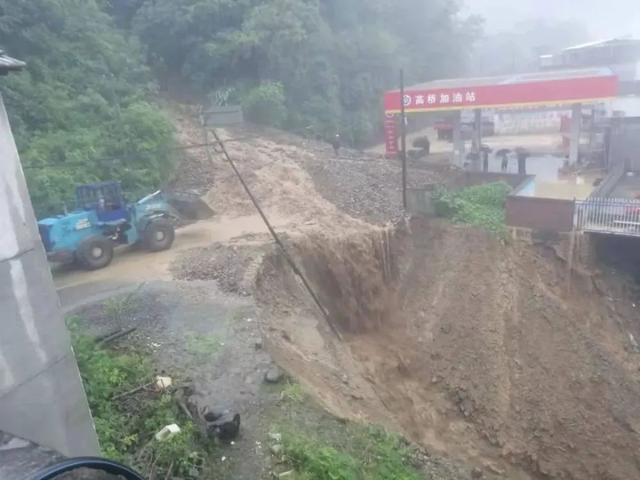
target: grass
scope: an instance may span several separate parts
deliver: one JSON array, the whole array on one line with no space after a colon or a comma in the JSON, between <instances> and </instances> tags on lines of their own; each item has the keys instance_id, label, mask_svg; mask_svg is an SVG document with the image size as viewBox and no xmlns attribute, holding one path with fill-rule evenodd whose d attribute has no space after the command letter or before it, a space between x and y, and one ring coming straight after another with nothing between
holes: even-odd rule
<instances>
[{"instance_id":1,"label":"grass","mask_svg":"<svg viewBox=\"0 0 640 480\"><path fill-rule=\"evenodd\" d=\"M105 301L103 305L105 315L114 322L119 323L126 319L135 312L139 305L139 298L136 294L138 291L125 295L110 298Z\"/></svg>"},{"instance_id":2,"label":"grass","mask_svg":"<svg viewBox=\"0 0 640 480\"><path fill-rule=\"evenodd\" d=\"M279 472L292 472L284 478L291 480L418 480L425 477L413 465L414 450L399 436L387 432L382 428L345 422L323 412L306 394L299 383L288 382L281 390L280 415L270 427L268 431L281 433L282 455L277 459ZM271 439L270 444L278 443Z\"/></svg>"},{"instance_id":3,"label":"grass","mask_svg":"<svg viewBox=\"0 0 640 480\"><path fill-rule=\"evenodd\" d=\"M306 394L302 386L298 382L289 381L282 390L281 395L281 399L285 401L296 403L300 403L304 401L306 397Z\"/></svg>"},{"instance_id":4,"label":"grass","mask_svg":"<svg viewBox=\"0 0 640 480\"><path fill-rule=\"evenodd\" d=\"M283 435L284 461L295 471L297 479L320 480L418 480L423 477L411 464L412 451L402 439L379 428L356 426L350 426L347 443L319 438L297 432L288 432Z\"/></svg>"},{"instance_id":5,"label":"grass","mask_svg":"<svg viewBox=\"0 0 640 480\"><path fill-rule=\"evenodd\" d=\"M434 205L439 216L448 218L457 223L462 223L477 226L498 235L506 235L505 210L505 204L506 198L511 190L510 186L503 182L489 184L470 187L455 192L444 189L440 189L434 192Z\"/></svg>"},{"instance_id":6,"label":"grass","mask_svg":"<svg viewBox=\"0 0 640 480\"><path fill-rule=\"evenodd\" d=\"M218 335L206 335L190 332L186 334L186 347L189 353L201 358L207 358L216 355L222 348L224 346L222 341Z\"/></svg>"},{"instance_id":7,"label":"grass","mask_svg":"<svg viewBox=\"0 0 640 480\"><path fill-rule=\"evenodd\" d=\"M147 389L131 395L119 396L140 386L151 383L154 377L152 368L147 358L139 352L125 352L108 350L97 345L93 339L82 334L77 327L77 322L71 321L69 325L72 335L74 350L104 456L132 466L148 477L162 478L174 476L186 479L195 479L199 477L204 462L209 453L208 442L201 437L194 424L180 410L170 393L162 393ZM163 442L155 442L154 435L165 426L175 423L181 427L181 433Z\"/></svg>"}]
</instances>

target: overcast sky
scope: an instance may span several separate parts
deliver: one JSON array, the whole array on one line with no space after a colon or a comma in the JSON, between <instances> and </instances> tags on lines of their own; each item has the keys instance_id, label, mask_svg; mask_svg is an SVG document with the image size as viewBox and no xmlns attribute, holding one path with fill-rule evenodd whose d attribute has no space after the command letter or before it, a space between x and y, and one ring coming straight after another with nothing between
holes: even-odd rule
<instances>
[{"instance_id":1,"label":"overcast sky","mask_svg":"<svg viewBox=\"0 0 640 480\"><path fill-rule=\"evenodd\" d=\"M535 18L551 18L563 20L575 20L585 24L594 40L618 36L630 35L636 38L640 38L640 0L464 0L467 12L481 14L486 20L486 33L490 34L500 30L505 30L518 21Z\"/></svg>"}]
</instances>

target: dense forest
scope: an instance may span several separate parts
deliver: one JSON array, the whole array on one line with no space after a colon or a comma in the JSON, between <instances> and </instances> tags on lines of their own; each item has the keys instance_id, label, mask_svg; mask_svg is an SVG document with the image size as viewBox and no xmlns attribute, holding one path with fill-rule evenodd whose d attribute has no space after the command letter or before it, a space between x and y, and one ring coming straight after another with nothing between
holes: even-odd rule
<instances>
[{"instance_id":1,"label":"dense forest","mask_svg":"<svg viewBox=\"0 0 640 480\"><path fill-rule=\"evenodd\" d=\"M180 84L201 101L220 105L241 103L249 120L324 138L340 132L347 143L360 147L372 141L379 132L381 92L397 84L398 69L405 66L409 82L463 73L482 24L477 18L461 18L457 1L441 0L0 0L0 45L9 53L29 63L26 71L2 80L0 84L15 132L36 209L40 215L61 210L71 199L75 184L108 179L121 180L127 193L135 197L160 186L171 173L174 145L171 123L157 100L160 94L171 97L172 85Z\"/></svg>"}]
</instances>

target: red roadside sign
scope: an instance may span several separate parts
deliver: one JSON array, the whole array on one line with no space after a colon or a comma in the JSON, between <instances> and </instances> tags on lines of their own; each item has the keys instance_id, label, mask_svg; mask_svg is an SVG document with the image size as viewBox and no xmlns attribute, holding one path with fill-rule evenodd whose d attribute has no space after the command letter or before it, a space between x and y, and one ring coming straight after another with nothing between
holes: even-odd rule
<instances>
[{"instance_id":1,"label":"red roadside sign","mask_svg":"<svg viewBox=\"0 0 640 480\"><path fill-rule=\"evenodd\" d=\"M389 113L385 115L384 126L386 156L390 158L398 155L399 151L398 146L397 119L395 114Z\"/></svg>"}]
</instances>

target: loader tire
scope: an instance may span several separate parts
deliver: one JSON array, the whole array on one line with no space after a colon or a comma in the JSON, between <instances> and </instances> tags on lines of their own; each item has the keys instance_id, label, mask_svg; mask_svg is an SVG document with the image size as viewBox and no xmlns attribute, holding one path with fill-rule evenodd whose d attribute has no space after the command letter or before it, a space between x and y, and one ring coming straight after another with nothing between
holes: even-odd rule
<instances>
[{"instance_id":1,"label":"loader tire","mask_svg":"<svg viewBox=\"0 0 640 480\"><path fill-rule=\"evenodd\" d=\"M156 252L170 249L172 247L175 237L175 230L171 221L163 218L159 218L152 221L145 229L143 237L143 244L146 249L153 252Z\"/></svg>"},{"instance_id":2,"label":"loader tire","mask_svg":"<svg viewBox=\"0 0 640 480\"><path fill-rule=\"evenodd\" d=\"M81 243L76 252L76 259L80 266L88 270L98 270L106 267L112 262L114 253L114 246L112 241L108 238L100 235L96 235L86 239Z\"/></svg>"}]
</instances>

